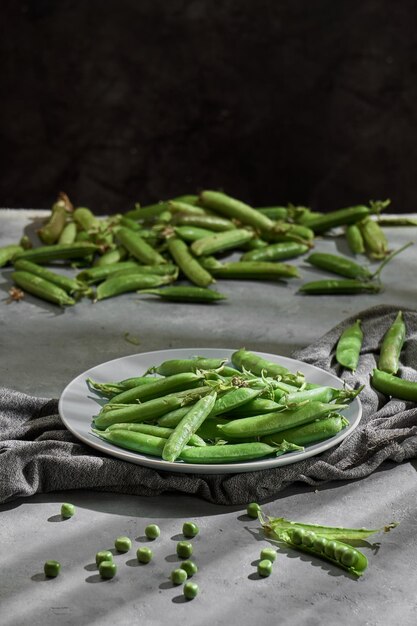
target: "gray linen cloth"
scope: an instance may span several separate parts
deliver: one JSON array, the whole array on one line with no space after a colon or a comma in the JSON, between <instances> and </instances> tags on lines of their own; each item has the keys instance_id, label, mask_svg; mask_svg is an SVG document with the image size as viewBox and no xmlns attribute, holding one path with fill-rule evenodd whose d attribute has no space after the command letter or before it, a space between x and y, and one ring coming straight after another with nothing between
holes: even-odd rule
<instances>
[{"instance_id":1,"label":"gray linen cloth","mask_svg":"<svg viewBox=\"0 0 417 626\"><path fill-rule=\"evenodd\" d=\"M64 427L57 410L57 400L34 397L5 388L0 389L0 503L37 493L80 488L152 496L166 492L174 492L197 496L219 504L244 504L252 500L261 501L272 498L291 484L302 482L315 487L334 480L356 480L367 476L386 461L399 463L417 457L417 404L387 397L373 390L369 383L370 374L377 363L381 339L393 321L398 309L382 305L361 312L343 321L310 346L295 352L293 357L334 373L353 387L366 385L360 395L363 406L363 416L357 428L337 446L321 454L296 463L273 469L245 473L204 475L160 471L123 461L100 453L80 442ZM354 374L341 368L335 361L335 347L341 332L358 318L362 320L364 339L358 370ZM407 333L401 357L400 377L417 381L417 310L403 310Z\"/></svg>"}]
</instances>

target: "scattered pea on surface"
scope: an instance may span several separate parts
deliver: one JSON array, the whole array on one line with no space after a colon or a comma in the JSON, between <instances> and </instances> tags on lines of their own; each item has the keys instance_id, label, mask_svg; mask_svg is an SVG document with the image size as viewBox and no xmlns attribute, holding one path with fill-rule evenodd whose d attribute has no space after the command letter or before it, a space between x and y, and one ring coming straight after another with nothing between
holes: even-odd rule
<instances>
[{"instance_id":1,"label":"scattered pea on surface","mask_svg":"<svg viewBox=\"0 0 417 626\"><path fill-rule=\"evenodd\" d=\"M152 560L153 554L152 550L149 548L145 546L141 547L139 547L136 552L138 561L142 563L148 563Z\"/></svg>"},{"instance_id":2,"label":"scattered pea on surface","mask_svg":"<svg viewBox=\"0 0 417 626\"><path fill-rule=\"evenodd\" d=\"M184 595L187 599L191 599L195 598L198 594L199 592L199 588L197 584L191 581L187 581L184 585L183 589Z\"/></svg>"},{"instance_id":3,"label":"scattered pea on surface","mask_svg":"<svg viewBox=\"0 0 417 626\"><path fill-rule=\"evenodd\" d=\"M199 533L199 529L197 525L193 522L184 522L182 529L183 535L186 537L190 538L194 537Z\"/></svg>"},{"instance_id":4,"label":"scattered pea on surface","mask_svg":"<svg viewBox=\"0 0 417 626\"><path fill-rule=\"evenodd\" d=\"M113 561L102 561L99 566L99 573L102 578L106 579L110 579L114 577L116 575L117 571L117 565Z\"/></svg>"},{"instance_id":5,"label":"scattered pea on surface","mask_svg":"<svg viewBox=\"0 0 417 626\"><path fill-rule=\"evenodd\" d=\"M261 509L259 504L255 502L252 502L248 504L247 509L247 515L250 517L255 519L258 518L258 513Z\"/></svg>"},{"instance_id":6,"label":"scattered pea on surface","mask_svg":"<svg viewBox=\"0 0 417 626\"><path fill-rule=\"evenodd\" d=\"M198 572L198 568L194 561L188 560L181 562L181 569L185 570L189 578Z\"/></svg>"},{"instance_id":7,"label":"scattered pea on surface","mask_svg":"<svg viewBox=\"0 0 417 626\"><path fill-rule=\"evenodd\" d=\"M148 539L155 539L160 536L160 529L158 525L154 524L150 524L146 526L145 530L145 534Z\"/></svg>"},{"instance_id":8,"label":"scattered pea on surface","mask_svg":"<svg viewBox=\"0 0 417 626\"><path fill-rule=\"evenodd\" d=\"M177 543L176 552L177 550L177 555L182 558L188 558L192 555L193 551L193 547L191 543L186 541L180 541Z\"/></svg>"},{"instance_id":9,"label":"scattered pea on surface","mask_svg":"<svg viewBox=\"0 0 417 626\"><path fill-rule=\"evenodd\" d=\"M75 511L75 507L73 504L69 503L63 503L61 507L61 516L66 519L71 517L74 515Z\"/></svg>"},{"instance_id":10,"label":"scattered pea on surface","mask_svg":"<svg viewBox=\"0 0 417 626\"><path fill-rule=\"evenodd\" d=\"M104 550L96 553L95 562L96 560L96 565L99 566L101 562L106 561L113 561L113 557L112 553L108 550Z\"/></svg>"},{"instance_id":11,"label":"scattered pea on surface","mask_svg":"<svg viewBox=\"0 0 417 626\"><path fill-rule=\"evenodd\" d=\"M269 560L272 562L276 561L277 553L275 549L266 547L268 548L266 548L262 549L260 553L260 559L263 560Z\"/></svg>"},{"instance_id":12,"label":"scattered pea on surface","mask_svg":"<svg viewBox=\"0 0 417 626\"><path fill-rule=\"evenodd\" d=\"M171 576L170 576L172 583L176 585L180 585L184 583L187 579L188 576L186 571L184 569L180 568L176 568L171 572Z\"/></svg>"},{"instance_id":13,"label":"scattered pea on surface","mask_svg":"<svg viewBox=\"0 0 417 626\"><path fill-rule=\"evenodd\" d=\"M45 562L44 566L44 570L45 576L50 577L50 578L58 576L60 572L61 566L59 562L55 560L49 560Z\"/></svg>"},{"instance_id":14,"label":"scattered pea on surface","mask_svg":"<svg viewBox=\"0 0 417 626\"><path fill-rule=\"evenodd\" d=\"M272 572L272 562L268 559L263 559L258 563L257 570L259 575L263 577L265 577L269 576Z\"/></svg>"},{"instance_id":15,"label":"scattered pea on surface","mask_svg":"<svg viewBox=\"0 0 417 626\"><path fill-rule=\"evenodd\" d=\"M130 539L129 538L124 536L121 536L115 539L115 547L118 552L125 553L129 551L131 547L132 544Z\"/></svg>"}]
</instances>

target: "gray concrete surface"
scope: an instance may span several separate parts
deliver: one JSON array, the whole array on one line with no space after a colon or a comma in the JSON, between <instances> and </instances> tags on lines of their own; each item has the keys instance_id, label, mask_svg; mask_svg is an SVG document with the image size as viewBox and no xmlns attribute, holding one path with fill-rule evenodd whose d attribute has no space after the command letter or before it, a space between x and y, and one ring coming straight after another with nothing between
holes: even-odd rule
<instances>
[{"instance_id":1,"label":"gray concrete surface","mask_svg":"<svg viewBox=\"0 0 417 626\"><path fill-rule=\"evenodd\" d=\"M417 601L415 597L417 548L415 535L417 466L415 462L398 465L387 464L367 479L353 483L332 483L318 491L301 485L288 489L262 507L267 514L299 520L336 525L378 527L394 520L401 524L389 534L379 535L363 548L370 566L360 581L327 563L280 548L272 576L261 580L255 573L260 548L267 544L256 521L246 517L244 507L221 507L193 498L170 495L148 498L80 491L41 495L0 506L0 625L5 626L145 624L159 626L188 623L198 626L238 623L244 626L254 623L311 626L326 624L377 626L396 624L408 626L416 623ZM303 297L295 293L299 283L319 275L300 260L303 278L286 286L269 283L218 282L217 288L229 296L228 302L215 307L168 304L130 294L96 304L86 301L64 311L29 296L19 303L6 304L10 270L1 270L0 299L0 384L36 395L58 397L66 384L85 369L107 360L129 354L173 347L241 347L290 355L295 347L307 345L347 316L382 302L415 308L415 250L412 246L383 271L384 292L374 296ZM171 585L168 574L176 566L175 543L180 537L183 520L195 520L202 530L194 542L199 571L195 578L202 590L196 599L185 603L180 589ZM116 536L127 535L134 541L131 552L115 557L119 567L116 579L101 582L93 563L96 550L112 547ZM0 211L0 246L18 240L24 229L35 229L43 214L32 211ZM161 525L161 537L152 544L156 556L149 566L137 566L134 549L144 543L143 531L150 520ZM413 229L391 229L387 235L393 249L415 237ZM54 580L45 580L42 571L44 560L51 558L62 562L62 574ZM74 517L63 522L58 515L63 501L73 502L78 509ZM317 250L336 250L334 241L317 241ZM126 341L125 332L140 339L139 346Z\"/></svg>"}]
</instances>

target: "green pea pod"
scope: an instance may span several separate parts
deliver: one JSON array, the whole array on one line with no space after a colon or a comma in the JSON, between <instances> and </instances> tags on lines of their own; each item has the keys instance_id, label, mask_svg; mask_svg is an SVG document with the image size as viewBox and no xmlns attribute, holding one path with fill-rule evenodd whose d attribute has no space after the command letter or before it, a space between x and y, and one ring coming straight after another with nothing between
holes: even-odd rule
<instances>
[{"instance_id":1,"label":"green pea pod","mask_svg":"<svg viewBox=\"0 0 417 626\"><path fill-rule=\"evenodd\" d=\"M184 225L182 226L176 226L174 229L175 234L179 236L182 239L187 242L193 242L204 238L213 235L215 232L205 228L200 228L193 226Z\"/></svg>"},{"instance_id":2,"label":"green pea pod","mask_svg":"<svg viewBox=\"0 0 417 626\"><path fill-rule=\"evenodd\" d=\"M181 372L165 378L155 378L154 382L150 384L137 386L127 390L119 394L113 398L112 402L119 403L135 403L139 400L141 402L167 394L186 389L190 389L194 386L198 386L204 377L202 373L189 372Z\"/></svg>"},{"instance_id":3,"label":"green pea pod","mask_svg":"<svg viewBox=\"0 0 417 626\"><path fill-rule=\"evenodd\" d=\"M158 425L162 427L175 428L181 420L186 414L189 411L190 405L174 409L165 414L157 420Z\"/></svg>"},{"instance_id":4,"label":"green pea pod","mask_svg":"<svg viewBox=\"0 0 417 626\"><path fill-rule=\"evenodd\" d=\"M132 292L140 289L156 287L172 282L172 275L162 276L154 274L130 274L128 275L115 277L111 276L103 282L98 285L96 292L96 300L99 301L125 293Z\"/></svg>"},{"instance_id":5,"label":"green pea pod","mask_svg":"<svg viewBox=\"0 0 417 626\"><path fill-rule=\"evenodd\" d=\"M100 267L110 265L117 263L122 262L127 258L128 254L127 250L122 246L116 246L116 247L106 251L97 258L93 265L95 267Z\"/></svg>"},{"instance_id":6,"label":"green pea pod","mask_svg":"<svg viewBox=\"0 0 417 626\"><path fill-rule=\"evenodd\" d=\"M97 229L99 226L99 220L94 215L90 209L86 207L77 207L74 211L72 215L73 218L81 230L87 231L87 232L93 229Z\"/></svg>"},{"instance_id":7,"label":"green pea pod","mask_svg":"<svg viewBox=\"0 0 417 626\"><path fill-rule=\"evenodd\" d=\"M102 382L94 381L90 378L86 378L86 382L90 388L100 392L100 394L111 397L138 386L155 382L155 377L149 376L143 376L139 377L133 377L115 382Z\"/></svg>"},{"instance_id":8,"label":"green pea pod","mask_svg":"<svg viewBox=\"0 0 417 626\"><path fill-rule=\"evenodd\" d=\"M166 439L170 437L175 429L163 427L157 425L144 423L120 423L118 424L114 424L108 427L105 431L120 430L127 430L152 435ZM201 446L207 445L205 441L201 437L196 434L192 434L188 441L188 445Z\"/></svg>"},{"instance_id":9,"label":"green pea pod","mask_svg":"<svg viewBox=\"0 0 417 626\"><path fill-rule=\"evenodd\" d=\"M180 459L190 463L203 464L211 464L241 462L248 461L273 455L278 456L290 451L299 451L301 447L285 442L277 446L272 446L258 441L241 443L218 445L208 445L204 447L189 447L183 450L180 455Z\"/></svg>"},{"instance_id":10,"label":"green pea pod","mask_svg":"<svg viewBox=\"0 0 417 626\"><path fill-rule=\"evenodd\" d=\"M155 221L160 215L168 209L168 205L167 202L161 202L143 207L136 203L135 209L129 211L125 213L125 217L129 219L137 220L141 222Z\"/></svg>"},{"instance_id":11,"label":"green pea pod","mask_svg":"<svg viewBox=\"0 0 417 626\"><path fill-rule=\"evenodd\" d=\"M130 254L140 262L147 265L158 265L166 263L166 259L160 255L157 251L152 248L139 233L134 232L127 228L121 227L117 232L117 237L121 244L127 249Z\"/></svg>"},{"instance_id":12,"label":"green pea pod","mask_svg":"<svg viewBox=\"0 0 417 626\"><path fill-rule=\"evenodd\" d=\"M10 262L17 256L25 250L21 245L15 244L10 244L0 248L0 267L4 266Z\"/></svg>"},{"instance_id":13,"label":"green pea pod","mask_svg":"<svg viewBox=\"0 0 417 626\"><path fill-rule=\"evenodd\" d=\"M293 374L288 368L270 361L247 350L241 348L233 353L231 357L232 364L240 370L246 370L258 376L267 375L265 376L274 377L285 378L285 382L293 383L298 385L304 382L304 376L299 374Z\"/></svg>"},{"instance_id":14,"label":"green pea pod","mask_svg":"<svg viewBox=\"0 0 417 626\"><path fill-rule=\"evenodd\" d=\"M288 216L288 208L279 206L275 207L256 207L256 211L257 210L268 217L273 221L280 220L286 220Z\"/></svg>"},{"instance_id":15,"label":"green pea pod","mask_svg":"<svg viewBox=\"0 0 417 626\"><path fill-rule=\"evenodd\" d=\"M383 259L389 252L387 239L381 227L378 222L370 217L369 217L359 222L359 227L364 241L366 253L373 259Z\"/></svg>"},{"instance_id":16,"label":"green pea pod","mask_svg":"<svg viewBox=\"0 0 417 626\"><path fill-rule=\"evenodd\" d=\"M57 243L60 244L72 244L75 242L77 233L77 226L75 222L71 221L65 225L60 234Z\"/></svg>"},{"instance_id":17,"label":"green pea pod","mask_svg":"<svg viewBox=\"0 0 417 626\"><path fill-rule=\"evenodd\" d=\"M323 233L337 226L343 226L358 222L369 215L370 209L363 205L357 205L359 206L350 207L318 215L316 214L305 215L303 221L303 225L307 226L313 230L316 234Z\"/></svg>"},{"instance_id":18,"label":"green pea pod","mask_svg":"<svg viewBox=\"0 0 417 626\"><path fill-rule=\"evenodd\" d=\"M396 374L399 368L399 360L401 351L405 340L406 332L405 322L404 321L402 311L399 311L394 321L385 334L381 343L380 352L378 363L378 369L389 374Z\"/></svg>"},{"instance_id":19,"label":"green pea pod","mask_svg":"<svg viewBox=\"0 0 417 626\"><path fill-rule=\"evenodd\" d=\"M302 446L308 445L331 438L337 434L349 425L349 421L339 414L335 414L297 427L292 427L280 432L261 437L261 441L270 445L281 443L284 441Z\"/></svg>"},{"instance_id":20,"label":"green pea pod","mask_svg":"<svg viewBox=\"0 0 417 626\"><path fill-rule=\"evenodd\" d=\"M23 290L44 300L63 306L73 305L75 304L75 300L69 296L65 290L53 283L27 271L15 271L11 273L12 280Z\"/></svg>"},{"instance_id":21,"label":"green pea pod","mask_svg":"<svg viewBox=\"0 0 417 626\"><path fill-rule=\"evenodd\" d=\"M195 373L201 370L219 369L227 360L227 358L219 359L221 358L215 358L196 357L189 359L173 359L167 360L156 366L150 367L145 374L151 373L155 373L161 376L172 376L172 375L184 372L193 372Z\"/></svg>"},{"instance_id":22,"label":"green pea pod","mask_svg":"<svg viewBox=\"0 0 417 626\"><path fill-rule=\"evenodd\" d=\"M258 249L251 250L247 252L241 257L241 261L280 261L300 256L309 250L309 246L293 241L288 241L265 246Z\"/></svg>"},{"instance_id":23,"label":"green pea pod","mask_svg":"<svg viewBox=\"0 0 417 626\"><path fill-rule=\"evenodd\" d=\"M51 215L47 223L38 230L37 233L42 242L47 245L55 244L58 240L64 228L68 214L64 202L59 200L53 206Z\"/></svg>"},{"instance_id":24,"label":"green pea pod","mask_svg":"<svg viewBox=\"0 0 417 626\"><path fill-rule=\"evenodd\" d=\"M352 401L360 392L364 388L362 387L355 390L349 389L347 388L339 389L328 386L316 386L312 388L297 389L281 396L279 400L279 404L289 406L312 401L318 401L328 403L336 400L343 403Z\"/></svg>"},{"instance_id":25,"label":"green pea pod","mask_svg":"<svg viewBox=\"0 0 417 626\"><path fill-rule=\"evenodd\" d=\"M217 215L203 215L187 213L179 213L173 215L172 224L175 226L192 226L207 229L212 231L219 232L235 229L237 225L232 221Z\"/></svg>"},{"instance_id":26,"label":"green pea pod","mask_svg":"<svg viewBox=\"0 0 417 626\"><path fill-rule=\"evenodd\" d=\"M292 265L276 262L238 261L225 263L210 269L211 274L216 278L247 280L257 280L280 281L288 279L295 278L300 276L298 268Z\"/></svg>"},{"instance_id":27,"label":"green pea pod","mask_svg":"<svg viewBox=\"0 0 417 626\"><path fill-rule=\"evenodd\" d=\"M354 371L356 370L359 360L363 339L363 332L361 328L361 320L357 319L353 325L351 325L344 330L340 336L336 346L336 360L341 366Z\"/></svg>"},{"instance_id":28,"label":"green pea pod","mask_svg":"<svg viewBox=\"0 0 417 626\"><path fill-rule=\"evenodd\" d=\"M267 217L250 206L242 202L223 193L209 190L206 190L200 193L199 200L200 204L228 218L237 220L243 225L250 226L261 233L271 231L275 223Z\"/></svg>"},{"instance_id":29,"label":"green pea pod","mask_svg":"<svg viewBox=\"0 0 417 626\"><path fill-rule=\"evenodd\" d=\"M167 202L168 206L168 209L172 214L179 213L198 215L204 215L206 214L205 210L201 207L194 204L190 204L182 201L175 200L171 200Z\"/></svg>"},{"instance_id":30,"label":"green pea pod","mask_svg":"<svg viewBox=\"0 0 417 626\"><path fill-rule=\"evenodd\" d=\"M118 272L122 270L140 267L137 262L132 260L133 261L125 261L100 265L98 265L84 269L77 274L77 279L90 284L98 283L108 278Z\"/></svg>"},{"instance_id":31,"label":"green pea pod","mask_svg":"<svg viewBox=\"0 0 417 626\"><path fill-rule=\"evenodd\" d=\"M329 279L313 281L305 283L300 287L298 291L303 294L310 295L351 295L365 293L373 294L378 293L382 290L382 286L379 282L367 281L363 281L355 279L347 279Z\"/></svg>"},{"instance_id":32,"label":"green pea pod","mask_svg":"<svg viewBox=\"0 0 417 626\"><path fill-rule=\"evenodd\" d=\"M299 406L294 409L289 409L285 408L281 411L276 411L251 417L236 419L225 425L218 428L227 436L237 437L256 436L262 436L272 434L293 427L305 424L338 411L346 407L346 404L324 403L313 401L303 405Z\"/></svg>"},{"instance_id":33,"label":"green pea pod","mask_svg":"<svg viewBox=\"0 0 417 626\"><path fill-rule=\"evenodd\" d=\"M84 294L89 291L89 287L84 283L79 280L51 271L30 261L23 259L17 259L14 264L15 271L25 271L44 279L58 286L71 295L76 294Z\"/></svg>"},{"instance_id":34,"label":"green pea pod","mask_svg":"<svg viewBox=\"0 0 417 626\"><path fill-rule=\"evenodd\" d=\"M238 228L233 230L216 233L204 238L194 241L191 245L191 251L196 257L213 254L238 247L253 238L254 234L253 231L249 231L248 229Z\"/></svg>"},{"instance_id":35,"label":"green pea pod","mask_svg":"<svg viewBox=\"0 0 417 626\"><path fill-rule=\"evenodd\" d=\"M178 457L189 441L190 437L195 434L198 428L211 412L218 394L214 391L199 400L191 407L189 411L182 419L168 438L162 453L162 458L167 461L174 462Z\"/></svg>"},{"instance_id":36,"label":"green pea pod","mask_svg":"<svg viewBox=\"0 0 417 626\"><path fill-rule=\"evenodd\" d=\"M314 252L305 259L308 263L318 268L349 278L365 281L371 279L373 275L369 269L360 265L348 258L335 254Z\"/></svg>"},{"instance_id":37,"label":"green pea pod","mask_svg":"<svg viewBox=\"0 0 417 626\"><path fill-rule=\"evenodd\" d=\"M94 243L86 242L78 242L80 243L66 244L56 244L41 246L27 250L17 254L13 259L25 259L39 264L52 262L59 260L69 260L89 257L99 249Z\"/></svg>"},{"instance_id":38,"label":"green pea pod","mask_svg":"<svg viewBox=\"0 0 417 626\"><path fill-rule=\"evenodd\" d=\"M375 368L373 371L371 378L371 385L377 390L385 395L408 401L417 402L417 381L412 381L400 378L395 375L387 373Z\"/></svg>"},{"instance_id":39,"label":"green pea pod","mask_svg":"<svg viewBox=\"0 0 417 626\"><path fill-rule=\"evenodd\" d=\"M227 413L241 407L257 397L262 393L263 389L255 389L248 387L241 387L237 388L234 388L226 392L218 397L214 405L211 415L211 417Z\"/></svg>"},{"instance_id":40,"label":"green pea pod","mask_svg":"<svg viewBox=\"0 0 417 626\"><path fill-rule=\"evenodd\" d=\"M255 398L245 403L245 404L227 412L228 417L233 418L248 417L265 413L269 413L275 410L280 410L281 406L276 402L267 398L263 398L255 397Z\"/></svg>"},{"instance_id":41,"label":"green pea pod","mask_svg":"<svg viewBox=\"0 0 417 626\"><path fill-rule=\"evenodd\" d=\"M362 235L359 226L355 223L347 226L345 231L347 243L351 252L354 254L365 254L365 247Z\"/></svg>"},{"instance_id":42,"label":"green pea pod","mask_svg":"<svg viewBox=\"0 0 417 626\"><path fill-rule=\"evenodd\" d=\"M167 240L169 252L180 269L190 281L199 287L206 288L212 283L215 282L213 276L206 270L200 264L191 254L186 244L180 239L174 236L170 236Z\"/></svg>"},{"instance_id":43,"label":"green pea pod","mask_svg":"<svg viewBox=\"0 0 417 626\"><path fill-rule=\"evenodd\" d=\"M226 296L214 290L202 287L192 286L169 286L162 289L146 289L137 291L140 294L150 294L158 296L163 300L178 302L201 303L212 303L226 299Z\"/></svg>"}]
</instances>

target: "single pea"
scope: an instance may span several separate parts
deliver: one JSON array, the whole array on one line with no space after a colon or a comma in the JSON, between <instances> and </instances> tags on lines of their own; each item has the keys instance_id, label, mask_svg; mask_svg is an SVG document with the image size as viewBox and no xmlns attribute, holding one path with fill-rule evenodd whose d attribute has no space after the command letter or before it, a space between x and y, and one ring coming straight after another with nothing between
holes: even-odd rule
<instances>
[{"instance_id":1,"label":"single pea","mask_svg":"<svg viewBox=\"0 0 417 626\"><path fill-rule=\"evenodd\" d=\"M334 559L335 557L335 551L337 547L337 543L334 541L329 541L326 545L324 549L325 554L329 557Z\"/></svg>"},{"instance_id":2,"label":"single pea","mask_svg":"<svg viewBox=\"0 0 417 626\"><path fill-rule=\"evenodd\" d=\"M264 559L259 562L259 563L257 567L258 574L261 576L265 577L269 576L272 572L272 562L268 559Z\"/></svg>"},{"instance_id":3,"label":"single pea","mask_svg":"<svg viewBox=\"0 0 417 626\"><path fill-rule=\"evenodd\" d=\"M199 529L197 525L195 523L191 522L186 522L183 524L182 531L184 536L189 538L194 537L199 533Z\"/></svg>"},{"instance_id":4,"label":"single pea","mask_svg":"<svg viewBox=\"0 0 417 626\"><path fill-rule=\"evenodd\" d=\"M341 563L346 566L349 567L353 567L356 563L358 559L357 553L352 549L348 547L348 550L342 555L341 559Z\"/></svg>"},{"instance_id":5,"label":"single pea","mask_svg":"<svg viewBox=\"0 0 417 626\"><path fill-rule=\"evenodd\" d=\"M61 506L61 516L66 519L71 517L74 515L75 511L75 507L73 504L69 503L63 503Z\"/></svg>"},{"instance_id":6,"label":"single pea","mask_svg":"<svg viewBox=\"0 0 417 626\"><path fill-rule=\"evenodd\" d=\"M110 579L114 577L117 572L117 566L115 562L109 560L107 561L105 560L100 563L99 568L99 573L102 578L106 579Z\"/></svg>"},{"instance_id":7,"label":"single pea","mask_svg":"<svg viewBox=\"0 0 417 626\"><path fill-rule=\"evenodd\" d=\"M325 550L325 546L326 546L328 542L327 538L319 536L316 536L313 546L316 551L319 552L324 552Z\"/></svg>"},{"instance_id":8,"label":"single pea","mask_svg":"<svg viewBox=\"0 0 417 626\"><path fill-rule=\"evenodd\" d=\"M180 568L175 568L171 573L171 580L173 584L178 585L182 584L186 581L188 577L187 573L184 569Z\"/></svg>"},{"instance_id":9,"label":"single pea","mask_svg":"<svg viewBox=\"0 0 417 626\"><path fill-rule=\"evenodd\" d=\"M261 509L259 504L255 502L252 502L248 504L247 509L247 515L252 518L258 518L258 513Z\"/></svg>"},{"instance_id":10,"label":"single pea","mask_svg":"<svg viewBox=\"0 0 417 626\"><path fill-rule=\"evenodd\" d=\"M268 560L272 562L276 561L277 551L272 548L267 547L267 548L262 549L260 553L260 559L263 560Z\"/></svg>"},{"instance_id":11,"label":"single pea","mask_svg":"<svg viewBox=\"0 0 417 626\"><path fill-rule=\"evenodd\" d=\"M197 584L191 581L187 581L184 585L183 589L184 595L187 599L191 599L195 598L198 594L199 592L199 588Z\"/></svg>"},{"instance_id":12,"label":"single pea","mask_svg":"<svg viewBox=\"0 0 417 626\"><path fill-rule=\"evenodd\" d=\"M294 544L298 545L302 544L305 532L303 529L299 528L295 528L293 531L292 536L292 540Z\"/></svg>"},{"instance_id":13,"label":"single pea","mask_svg":"<svg viewBox=\"0 0 417 626\"><path fill-rule=\"evenodd\" d=\"M125 553L129 551L132 545L131 541L128 537L122 536L118 537L115 541L115 547L118 552Z\"/></svg>"},{"instance_id":14,"label":"single pea","mask_svg":"<svg viewBox=\"0 0 417 626\"><path fill-rule=\"evenodd\" d=\"M160 536L160 529L158 525L154 524L149 524L145 529L145 534L148 539L155 539Z\"/></svg>"},{"instance_id":15,"label":"single pea","mask_svg":"<svg viewBox=\"0 0 417 626\"><path fill-rule=\"evenodd\" d=\"M141 547L139 547L136 552L138 561L142 563L148 563L152 560L153 554L152 550L149 548L145 546Z\"/></svg>"},{"instance_id":16,"label":"single pea","mask_svg":"<svg viewBox=\"0 0 417 626\"><path fill-rule=\"evenodd\" d=\"M58 576L59 572L60 572L61 566L59 562L55 560L49 560L45 562L44 566L44 570L45 576L50 577L54 577Z\"/></svg>"},{"instance_id":17,"label":"single pea","mask_svg":"<svg viewBox=\"0 0 417 626\"><path fill-rule=\"evenodd\" d=\"M97 552L96 557L96 563L97 567L104 561L113 561L113 556L110 550L100 550L100 552Z\"/></svg>"},{"instance_id":18,"label":"single pea","mask_svg":"<svg viewBox=\"0 0 417 626\"><path fill-rule=\"evenodd\" d=\"M195 561L187 560L181 563L181 569L185 570L187 574L188 577L190 577L197 573L198 569L197 565L193 562Z\"/></svg>"},{"instance_id":19,"label":"single pea","mask_svg":"<svg viewBox=\"0 0 417 626\"><path fill-rule=\"evenodd\" d=\"M191 543L186 541L179 541L177 544L176 549L177 555L182 558L188 558L192 555L193 549L193 547Z\"/></svg>"},{"instance_id":20,"label":"single pea","mask_svg":"<svg viewBox=\"0 0 417 626\"><path fill-rule=\"evenodd\" d=\"M314 540L316 537L315 533L311 532L312 531L307 531L302 538L302 544L308 547L312 547L314 544Z\"/></svg>"},{"instance_id":21,"label":"single pea","mask_svg":"<svg viewBox=\"0 0 417 626\"><path fill-rule=\"evenodd\" d=\"M350 550L349 546L339 543L338 543L337 547L336 547L334 552L335 558L337 561L342 562L342 558L344 554Z\"/></svg>"}]
</instances>

